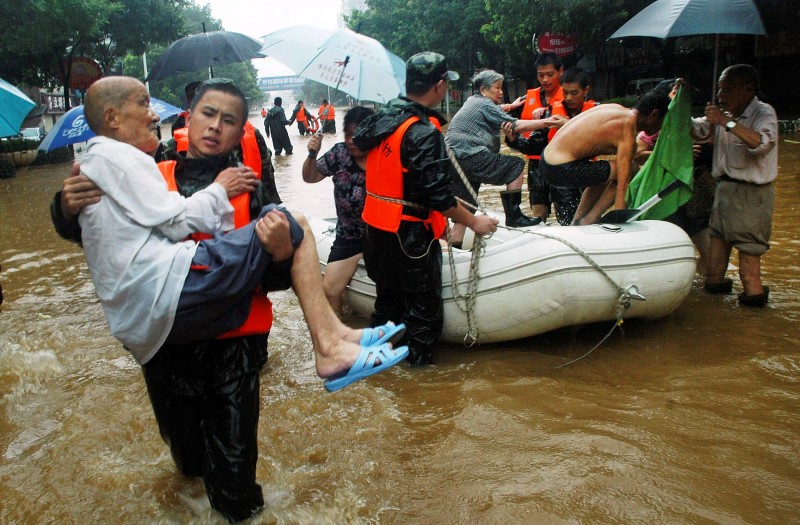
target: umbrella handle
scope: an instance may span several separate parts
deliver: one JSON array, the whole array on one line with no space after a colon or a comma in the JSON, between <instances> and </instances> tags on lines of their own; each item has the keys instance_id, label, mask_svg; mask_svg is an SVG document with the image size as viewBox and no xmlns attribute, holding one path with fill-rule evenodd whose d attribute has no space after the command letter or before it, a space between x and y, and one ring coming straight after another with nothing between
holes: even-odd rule
<instances>
[{"instance_id":1,"label":"umbrella handle","mask_svg":"<svg viewBox=\"0 0 800 525\"><path fill-rule=\"evenodd\" d=\"M347 55L344 61L342 66L342 70L337 81L337 83L334 89L334 93L329 102L332 105L342 79L343 75L348 64L351 56ZM324 114L327 120L327 107Z\"/></svg>"}]
</instances>

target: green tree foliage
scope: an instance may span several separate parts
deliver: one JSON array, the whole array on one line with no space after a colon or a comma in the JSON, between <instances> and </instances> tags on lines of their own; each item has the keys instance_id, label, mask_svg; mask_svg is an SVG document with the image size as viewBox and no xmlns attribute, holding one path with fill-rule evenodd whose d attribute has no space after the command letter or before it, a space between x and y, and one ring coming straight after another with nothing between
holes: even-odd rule
<instances>
[{"instance_id":1,"label":"green tree foliage","mask_svg":"<svg viewBox=\"0 0 800 525\"><path fill-rule=\"evenodd\" d=\"M465 80L478 69L488 67L496 69L509 77L522 78L529 82L533 82L534 74L532 64L535 58L532 37L548 31L576 35L579 43L579 53L601 52L609 35L634 14L650 4L653 0L367 0L368 11L354 12L346 17L348 27L379 40L390 50L404 58L423 50L438 51L448 58L448 65L461 73Z\"/></svg>"},{"instance_id":2,"label":"green tree foliage","mask_svg":"<svg viewBox=\"0 0 800 525\"><path fill-rule=\"evenodd\" d=\"M486 0L486 8L491 19L482 29L483 34L502 48L508 68L507 73L533 81L532 63L534 59L533 37L548 31L574 35L578 41L578 55L585 53L598 53L602 51L610 35L633 15L650 4L653 0Z\"/></svg>"},{"instance_id":3,"label":"green tree foliage","mask_svg":"<svg viewBox=\"0 0 800 525\"><path fill-rule=\"evenodd\" d=\"M202 32L204 22L206 31L223 29L220 21L211 17L209 5L199 6L188 0L25 0L21 2L2 0L0 4L0 70L4 79L12 83L46 87L67 86L69 82L69 65L74 58L87 57L98 61L106 73L120 73L144 80L142 54L146 52L149 67L153 66L168 44L185 35ZM262 96L256 85L257 70L249 63L223 65L214 69L214 76L232 78L254 104L260 104ZM180 106L184 105L183 86L191 81L209 78L206 70L174 76L151 84L151 93L158 98Z\"/></svg>"},{"instance_id":4,"label":"green tree foliage","mask_svg":"<svg viewBox=\"0 0 800 525\"><path fill-rule=\"evenodd\" d=\"M312 105L319 105L324 98L334 105L344 105L350 103L350 97L345 93L341 91L335 91L334 87L329 87L326 85L310 80L305 80L301 91L301 95L300 99L305 101L307 106Z\"/></svg>"},{"instance_id":5,"label":"green tree foliage","mask_svg":"<svg viewBox=\"0 0 800 525\"><path fill-rule=\"evenodd\" d=\"M127 52L141 52L148 44L169 42L182 30L179 13L186 0L28 0L23 2L0 1L0 68L7 79L13 83L24 83L49 87L69 85L71 63L74 58L85 57L96 59L107 73L115 62Z\"/></svg>"},{"instance_id":6,"label":"green tree foliage","mask_svg":"<svg viewBox=\"0 0 800 525\"><path fill-rule=\"evenodd\" d=\"M185 107L184 87L188 83L209 78L209 71L204 69L197 71L180 73L149 83L151 95L155 97L180 107ZM260 107L263 96L257 86L257 71L250 61L241 63L213 67L213 77L231 78L249 100L251 108ZM190 3L181 10L180 26L186 29L183 35L201 33L204 29L210 32L224 29L220 20L212 17L209 5L199 6ZM123 74L144 80L143 56L130 54L123 59ZM146 60L150 72L166 48L166 45L152 45L146 49Z\"/></svg>"},{"instance_id":7,"label":"green tree foliage","mask_svg":"<svg viewBox=\"0 0 800 525\"><path fill-rule=\"evenodd\" d=\"M388 49L404 59L420 51L429 50L439 52L447 56L449 67L468 77L478 68L491 66L501 69L504 64L493 61L501 55L499 46L485 37L480 30L490 20L485 7L485 0L367 0L368 11L354 12L346 17L349 28L378 40Z\"/></svg>"}]
</instances>

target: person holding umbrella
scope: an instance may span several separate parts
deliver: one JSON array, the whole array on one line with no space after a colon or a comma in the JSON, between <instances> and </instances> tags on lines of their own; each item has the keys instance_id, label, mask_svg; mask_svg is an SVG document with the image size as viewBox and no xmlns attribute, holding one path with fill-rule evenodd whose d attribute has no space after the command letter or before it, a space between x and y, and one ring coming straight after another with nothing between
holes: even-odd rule
<instances>
[{"instance_id":1,"label":"person holding umbrella","mask_svg":"<svg viewBox=\"0 0 800 525\"><path fill-rule=\"evenodd\" d=\"M773 107L759 100L759 74L752 65L738 64L726 68L719 77L718 104L710 103L706 106L704 117L693 120L693 133L698 137L712 136L714 145L712 175L718 180L710 220L710 248L707 277L704 286L709 293L731 293L733 282L724 277L732 249L735 246L739 253L739 274L744 290L738 297L739 303L746 306L764 307L768 301L770 289L761 282L761 257L769 248L775 193L773 182L777 176L778 162L778 119Z\"/></svg>"},{"instance_id":2,"label":"person holding umbrella","mask_svg":"<svg viewBox=\"0 0 800 525\"><path fill-rule=\"evenodd\" d=\"M186 100L186 107L187 109L178 114L176 118L171 125L171 133L174 138L176 130L181 129L186 127L186 119L188 116L189 112L188 108L190 108L197 89L200 85L202 81L194 81L185 85L184 91Z\"/></svg>"},{"instance_id":3,"label":"person holding umbrella","mask_svg":"<svg viewBox=\"0 0 800 525\"><path fill-rule=\"evenodd\" d=\"M292 155L293 151L293 146L289 138L286 128L291 123L287 119L282 104L282 97L275 97L273 107L267 112L267 116L264 121L264 125L267 136L272 138L273 146L275 150L275 155L280 155L285 150L287 155Z\"/></svg>"},{"instance_id":4,"label":"person holding umbrella","mask_svg":"<svg viewBox=\"0 0 800 525\"><path fill-rule=\"evenodd\" d=\"M308 143L308 157L303 164L302 173L304 181L308 183L318 183L328 177L333 181L335 206L337 214L336 235L328 259L323 282L326 297L336 312L341 315L342 295L354 274L363 255L365 225L362 215L366 193L365 185L367 154L353 145L353 134L360 123L375 112L370 108L356 105L345 113L343 122L345 141L334 145L321 158L316 159L322 145L323 134L314 134Z\"/></svg>"}]
</instances>

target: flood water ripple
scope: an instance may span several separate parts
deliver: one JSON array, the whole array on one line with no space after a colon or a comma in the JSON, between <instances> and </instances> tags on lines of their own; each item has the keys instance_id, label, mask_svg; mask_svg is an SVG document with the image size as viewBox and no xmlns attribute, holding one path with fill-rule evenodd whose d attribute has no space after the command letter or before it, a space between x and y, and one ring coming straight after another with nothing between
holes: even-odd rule
<instances>
[{"instance_id":1,"label":"flood water ripple","mask_svg":"<svg viewBox=\"0 0 800 525\"><path fill-rule=\"evenodd\" d=\"M583 354L607 333L609 323L560 330L525 340L466 349L454 344L437 347L435 366L414 370L401 366L332 395L325 392L314 370L311 343L296 299L290 291L271 294L277 315L270 339L270 359L262 374L258 475L268 506L254 523L451 524L455 523L650 524L672 523L777 524L800 523L800 234L800 136L782 143L772 248L764 258L764 280L773 290L765 309L741 309L734 296L708 296L697 279L687 300L670 316L653 322L631 320L589 356L563 369L553 368ZM222 523L220 516L209 509L201 482L177 475L167 448L159 436L139 367L110 335L79 248L59 239L49 223L48 204L69 169L68 165L22 168L14 179L0 181L0 278L6 298L0 320L0 523ZM287 205L317 216L334 214L331 184L306 185L300 176L306 141L293 128L296 155L275 158L278 188ZM346 322L363 327L367 320L345 315Z\"/></svg>"}]
</instances>

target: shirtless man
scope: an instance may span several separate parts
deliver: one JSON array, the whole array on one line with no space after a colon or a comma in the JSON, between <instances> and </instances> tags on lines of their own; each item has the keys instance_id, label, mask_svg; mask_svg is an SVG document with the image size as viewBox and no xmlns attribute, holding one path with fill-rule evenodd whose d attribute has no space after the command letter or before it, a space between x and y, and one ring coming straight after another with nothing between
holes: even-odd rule
<instances>
[{"instance_id":1,"label":"shirtless man","mask_svg":"<svg viewBox=\"0 0 800 525\"><path fill-rule=\"evenodd\" d=\"M594 223L613 202L615 210L625 208L625 194L631 178L632 162L636 147L637 132L655 133L660 127L669 105L669 98L664 94L650 92L644 96L633 109L614 104L605 104L578 115L568 121L553 138L543 152L539 167L540 171L552 186L563 188L585 188L573 221L573 225ZM590 160L599 155L616 155L615 160Z\"/></svg>"}]
</instances>

